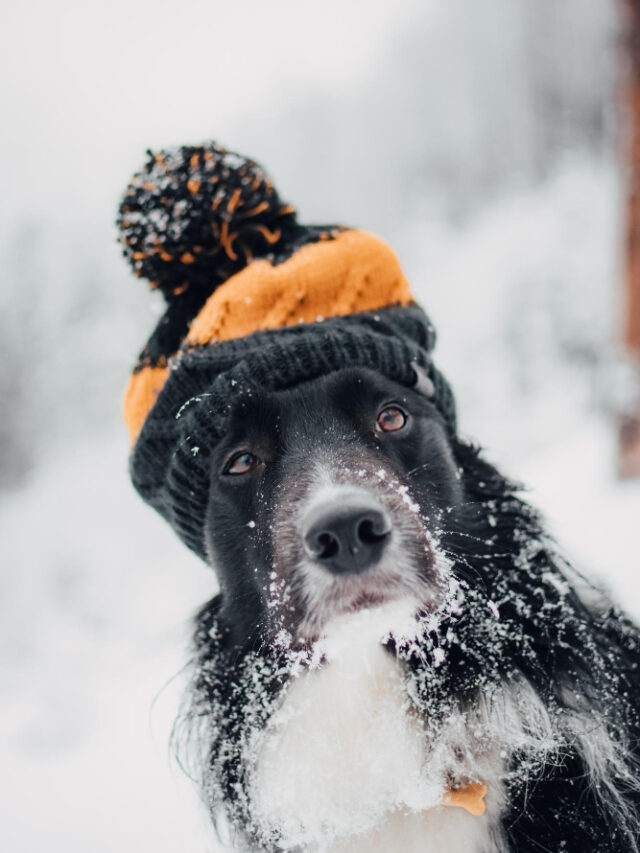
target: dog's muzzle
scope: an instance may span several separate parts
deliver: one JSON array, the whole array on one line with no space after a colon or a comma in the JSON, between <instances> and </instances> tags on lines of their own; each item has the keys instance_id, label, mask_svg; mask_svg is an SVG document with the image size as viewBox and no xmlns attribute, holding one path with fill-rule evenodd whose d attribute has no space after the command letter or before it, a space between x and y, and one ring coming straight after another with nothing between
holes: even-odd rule
<instances>
[{"instance_id":1,"label":"dog's muzzle","mask_svg":"<svg viewBox=\"0 0 640 853\"><path fill-rule=\"evenodd\" d=\"M334 575L361 574L378 563L391 538L392 532L392 523L390 515L374 498L365 496L354 496L337 505L328 501L314 506L303 519L302 534L306 553L318 564Z\"/></svg>"}]
</instances>

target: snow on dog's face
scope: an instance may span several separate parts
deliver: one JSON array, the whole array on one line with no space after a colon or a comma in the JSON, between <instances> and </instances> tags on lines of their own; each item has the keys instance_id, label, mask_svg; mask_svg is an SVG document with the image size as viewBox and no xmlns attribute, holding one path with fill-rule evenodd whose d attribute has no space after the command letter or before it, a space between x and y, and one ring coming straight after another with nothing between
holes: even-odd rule
<instances>
[{"instance_id":1,"label":"snow on dog's face","mask_svg":"<svg viewBox=\"0 0 640 853\"><path fill-rule=\"evenodd\" d=\"M425 610L437 605L442 595L446 570L437 548L437 533L444 515L455 510L461 501L459 476L442 419L426 396L368 370L346 369L279 393L257 393L242 400L231 414L230 428L213 457L206 537L210 558L217 568L226 605L233 609L236 638L240 645L258 631L273 635L284 630L293 638L314 638L331 617L409 595Z\"/></svg>"}]
</instances>

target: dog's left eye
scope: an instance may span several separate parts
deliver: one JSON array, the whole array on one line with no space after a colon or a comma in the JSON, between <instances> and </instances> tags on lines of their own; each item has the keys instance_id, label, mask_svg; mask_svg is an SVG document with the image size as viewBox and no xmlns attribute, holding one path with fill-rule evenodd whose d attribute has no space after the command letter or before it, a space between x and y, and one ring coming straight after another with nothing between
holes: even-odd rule
<instances>
[{"instance_id":1,"label":"dog's left eye","mask_svg":"<svg viewBox=\"0 0 640 853\"><path fill-rule=\"evenodd\" d=\"M396 406L387 406L378 414L377 423L379 429L385 432L394 432L403 428L407 421L407 415L403 410Z\"/></svg>"},{"instance_id":2,"label":"dog's left eye","mask_svg":"<svg viewBox=\"0 0 640 853\"><path fill-rule=\"evenodd\" d=\"M260 461L255 455L247 451L243 451L234 455L227 463L224 468L224 474L229 475L240 475L248 473L256 468Z\"/></svg>"}]
</instances>

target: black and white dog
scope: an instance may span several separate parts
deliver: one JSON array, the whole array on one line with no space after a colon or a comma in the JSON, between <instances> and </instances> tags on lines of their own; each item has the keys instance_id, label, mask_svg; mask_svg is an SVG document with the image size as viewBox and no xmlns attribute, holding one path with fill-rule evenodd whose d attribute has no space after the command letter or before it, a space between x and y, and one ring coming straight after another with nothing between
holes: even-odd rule
<instances>
[{"instance_id":1,"label":"black and white dog","mask_svg":"<svg viewBox=\"0 0 640 853\"><path fill-rule=\"evenodd\" d=\"M475 448L451 436L432 402L425 376L412 391L367 369L345 369L286 390L243 397L232 412L229 431L215 450L211 470L207 548L222 590L197 617L194 677L183 727L214 822L235 850L412 853L542 853L619 853L638 850L640 806L639 750L640 654L638 629L562 560L545 534L540 518Z\"/></svg>"}]
</instances>

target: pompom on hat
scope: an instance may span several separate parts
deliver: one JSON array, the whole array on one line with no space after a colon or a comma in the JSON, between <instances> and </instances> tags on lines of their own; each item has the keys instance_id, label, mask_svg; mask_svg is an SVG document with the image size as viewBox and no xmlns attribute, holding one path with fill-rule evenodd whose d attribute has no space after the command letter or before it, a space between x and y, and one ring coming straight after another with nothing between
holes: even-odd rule
<instances>
[{"instance_id":1,"label":"pompom on hat","mask_svg":"<svg viewBox=\"0 0 640 853\"><path fill-rule=\"evenodd\" d=\"M346 367L369 367L407 386L426 384L449 429L455 432L455 406L448 383L431 362L436 333L423 311L416 305L395 254L382 240L364 231L338 226L303 226L297 222L295 209L283 202L263 169L256 163L212 143L152 153L133 178L120 205L118 223L121 245L135 273L162 291L168 306L138 359L124 396L124 416L132 447L130 468L135 487L169 522L189 547L206 559L203 537L209 482L208 454L223 433L233 399L258 387L276 391Z\"/></svg>"}]
</instances>

